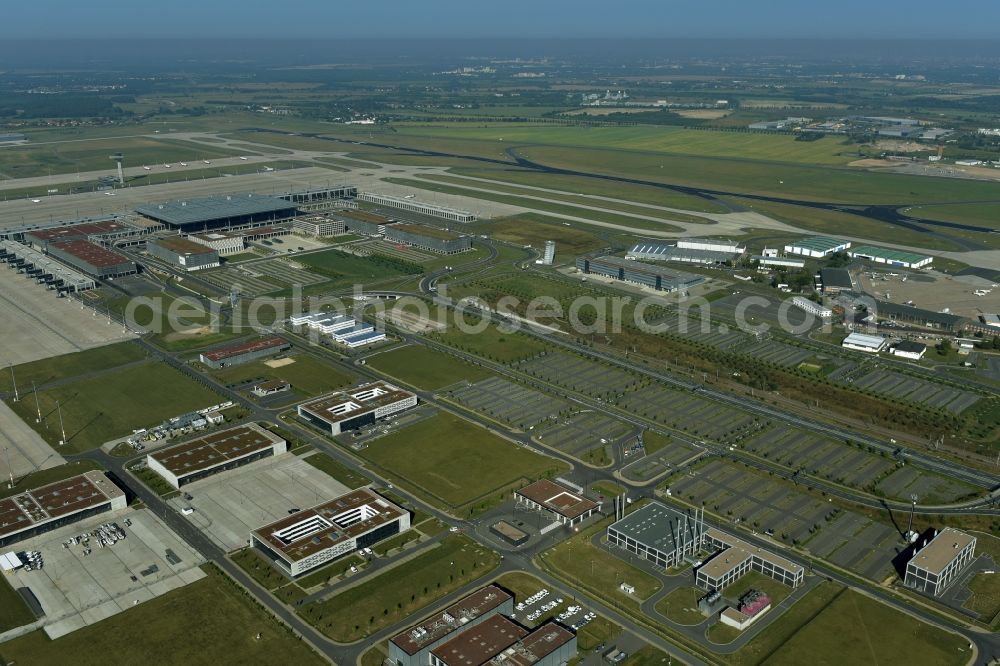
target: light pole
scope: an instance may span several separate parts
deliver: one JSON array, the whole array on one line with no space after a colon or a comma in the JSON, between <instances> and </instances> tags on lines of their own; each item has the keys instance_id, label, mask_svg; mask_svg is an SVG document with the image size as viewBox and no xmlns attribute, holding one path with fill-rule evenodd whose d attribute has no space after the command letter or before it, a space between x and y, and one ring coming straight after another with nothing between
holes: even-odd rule
<instances>
[{"instance_id":1,"label":"light pole","mask_svg":"<svg viewBox=\"0 0 1000 666\"><path fill-rule=\"evenodd\" d=\"M61 432L61 438L59 442L60 447L65 444L66 438L62 415L61 414L61 408L60 401L56 400L56 404L60 426Z\"/></svg>"},{"instance_id":2,"label":"light pole","mask_svg":"<svg viewBox=\"0 0 1000 666\"><path fill-rule=\"evenodd\" d=\"M10 461L9 451L9 447L4 446L4 448L9 474L9 480L8 489L12 489L14 486L14 480L12 468Z\"/></svg>"},{"instance_id":3,"label":"light pole","mask_svg":"<svg viewBox=\"0 0 1000 666\"><path fill-rule=\"evenodd\" d=\"M36 419L36 423L41 423L41 415L40 406L37 394L37 390L34 381L32 381L32 391L36 404L36 411L37 415Z\"/></svg>"},{"instance_id":4,"label":"light pole","mask_svg":"<svg viewBox=\"0 0 1000 666\"><path fill-rule=\"evenodd\" d=\"M19 397L13 365L11 362L9 365L12 380L12 384L14 393L14 401L17 402L19 401Z\"/></svg>"}]
</instances>

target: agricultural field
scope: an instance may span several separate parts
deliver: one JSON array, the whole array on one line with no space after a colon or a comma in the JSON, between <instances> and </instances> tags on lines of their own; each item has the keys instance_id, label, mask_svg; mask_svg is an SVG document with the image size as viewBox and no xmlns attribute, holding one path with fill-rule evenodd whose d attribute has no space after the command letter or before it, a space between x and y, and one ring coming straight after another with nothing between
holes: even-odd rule
<instances>
[{"instance_id":1,"label":"agricultural field","mask_svg":"<svg viewBox=\"0 0 1000 666\"><path fill-rule=\"evenodd\" d=\"M417 490L430 498L432 502L447 509L471 512L477 508L486 508L496 501L507 499L507 490L514 485L537 479L549 473L563 473L566 465L523 448L463 419L447 413L440 413L432 417L373 441L358 454L387 472L391 478Z\"/></svg>"},{"instance_id":2,"label":"agricultural field","mask_svg":"<svg viewBox=\"0 0 1000 666\"><path fill-rule=\"evenodd\" d=\"M490 377L492 373L480 367L472 365L447 354L417 345L409 345L372 356L366 359L367 365L405 383L423 390L437 390L460 381L476 382Z\"/></svg>"},{"instance_id":3,"label":"agricultural field","mask_svg":"<svg viewBox=\"0 0 1000 666\"><path fill-rule=\"evenodd\" d=\"M91 375L84 375L53 387L40 390L36 395L43 422L36 424L36 400L26 399L10 404L11 408L46 440L62 452L77 453L98 447L105 442L129 434L134 429L154 426L171 417L222 402L219 395L165 363L149 362ZM66 436L66 444L60 447L60 413Z\"/></svg>"},{"instance_id":4,"label":"agricultural field","mask_svg":"<svg viewBox=\"0 0 1000 666\"><path fill-rule=\"evenodd\" d=\"M169 659L160 663L211 666L226 663L292 663L317 666L326 663L288 629L259 607L244 591L211 566L206 578L165 594L100 622L79 629L56 640L51 640L40 630L0 644L0 659L5 663L30 664L53 664L72 663L81 666L106 666L109 662L135 664L148 663L153 655L169 655Z\"/></svg>"},{"instance_id":5,"label":"agricultural field","mask_svg":"<svg viewBox=\"0 0 1000 666\"><path fill-rule=\"evenodd\" d=\"M335 596L303 606L299 611L300 615L325 635L338 642L351 642L359 640L407 618L426 606L471 582L486 575L499 565L500 560L497 554L462 535L450 535L434 546L411 559Z\"/></svg>"}]
</instances>

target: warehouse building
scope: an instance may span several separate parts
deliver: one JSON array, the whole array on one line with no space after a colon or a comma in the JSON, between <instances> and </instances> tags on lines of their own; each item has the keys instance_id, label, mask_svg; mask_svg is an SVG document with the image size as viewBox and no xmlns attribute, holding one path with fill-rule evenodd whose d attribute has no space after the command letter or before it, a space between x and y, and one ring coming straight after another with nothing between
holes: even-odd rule
<instances>
[{"instance_id":1,"label":"warehouse building","mask_svg":"<svg viewBox=\"0 0 1000 666\"><path fill-rule=\"evenodd\" d=\"M385 231L385 239L444 254L453 254L466 251L471 249L471 237L425 225L399 223L387 227Z\"/></svg>"},{"instance_id":2,"label":"warehouse building","mask_svg":"<svg viewBox=\"0 0 1000 666\"><path fill-rule=\"evenodd\" d=\"M704 249L682 248L678 246L662 243L643 242L633 246L625 255L627 259L657 261L668 261L697 264L712 265L735 261L740 255L739 253Z\"/></svg>"},{"instance_id":3,"label":"warehouse building","mask_svg":"<svg viewBox=\"0 0 1000 666\"><path fill-rule=\"evenodd\" d=\"M804 268L805 264L804 260L786 257L772 256L756 255L751 257L751 260L757 262L759 266L766 267Z\"/></svg>"},{"instance_id":4,"label":"warehouse building","mask_svg":"<svg viewBox=\"0 0 1000 666\"><path fill-rule=\"evenodd\" d=\"M292 218L298 213L295 204L282 198L246 193L223 196L207 197L140 206L135 209L137 213L173 229L187 233L240 226L267 224Z\"/></svg>"},{"instance_id":5,"label":"warehouse building","mask_svg":"<svg viewBox=\"0 0 1000 666\"><path fill-rule=\"evenodd\" d=\"M842 347L849 349L871 353L878 353L886 347L887 343L887 339L881 336L851 332L842 342Z\"/></svg>"},{"instance_id":6,"label":"warehouse building","mask_svg":"<svg viewBox=\"0 0 1000 666\"><path fill-rule=\"evenodd\" d=\"M915 549L914 553L907 565L904 578L904 584L909 587L939 597L956 577L975 559L976 537L956 529L947 527L935 535L930 541Z\"/></svg>"},{"instance_id":7,"label":"warehouse building","mask_svg":"<svg viewBox=\"0 0 1000 666\"><path fill-rule=\"evenodd\" d=\"M289 576L296 577L343 556L373 545L410 528L410 513L367 488L360 488L329 501L299 512L253 531L251 537L253 545Z\"/></svg>"},{"instance_id":8,"label":"warehouse building","mask_svg":"<svg viewBox=\"0 0 1000 666\"><path fill-rule=\"evenodd\" d=\"M384 381L376 381L347 391L337 392L300 404L297 409L299 416L330 435L338 435L344 432L375 423L376 420L417 405L417 396Z\"/></svg>"},{"instance_id":9,"label":"warehouse building","mask_svg":"<svg viewBox=\"0 0 1000 666\"><path fill-rule=\"evenodd\" d=\"M858 258L867 260L873 263L905 268L918 268L928 265L933 262L933 257L914 253L866 245L851 249L848 253L852 258Z\"/></svg>"},{"instance_id":10,"label":"warehouse building","mask_svg":"<svg viewBox=\"0 0 1000 666\"><path fill-rule=\"evenodd\" d=\"M398 666L430 666L430 651L446 642L463 630L474 627L488 619L499 614L510 616L514 610L514 599L508 592L494 585L490 585L472 593L444 610L429 617L391 638L388 643L390 662Z\"/></svg>"},{"instance_id":11,"label":"warehouse building","mask_svg":"<svg viewBox=\"0 0 1000 666\"><path fill-rule=\"evenodd\" d=\"M496 614L473 627L464 629L448 641L432 649L429 655L431 666L497 666L509 664L513 666L558 666L568 663L577 656L576 635L560 625L550 621L531 631L502 615Z\"/></svg>"},{"instance_id":12,"label":"warehouse building","mask_svg":"<svg viewBox=\"0 0 1000 666\"><path fill-rule=\"evenodd\" d=\"M696 570L696 584L704 589L711 591L724 589L750 571L755 571L791 587L796 587L803 582L805 570L801 565L714 528L708 528L705 532L704 546L708 549L719 551Z\"/></svg>"},{"instance_id":13,"label":"warehouse building","mask_svg":"<svg viewBox=\"0 0 1000 666\"><path fill-rule=\"evenodd\" d=\"M800 309L808 313L823 319L829 319L833 317L833 310L811 300L800 296L794 296L791 300L794 305Z\"/></svg>"},{"instance_id":14,"label":"warehouse building","mask_svg":"<svg viewBox=\"0 0 1000 666\"><path fill-rule=\"evenodd\" d=\"M650 287L659 291L673 292L678 290L684 291L705 281L702 276L671 270L661 267L612 256L602 256L598 257L579 257L576 262L576 267L584 273L602 275L616 280L634 283Z\"/></svg>"},{"instance_id":15,"label":"warehouse building","mask_svg":"<svg viewBox=\"0 0 1000 666\"><path fill-rule=\"evenodd\" d=\"M358 210L342 210L334 213L339 217L345 221L346 229L350 232L368 236L377 236L385 234L387 226L395 223L395 221L382 215L366 211Z\"/></svg>"},{"instance_id":16,"label":"warehouse building","mask_svg":"<svg viewBox=\"0 0 1000 666\"><path fill-rule=\"evenodd\" d=\"M56 529L94 515L126 508L127 500L124 492L101 471L89 471L82 474L8 497L0 500L0 548Z\"/></svg>"},{"instance_id":17,"label":"warehouse building","mask_svg":"<svg viewBox=\"0 0 1000 666\"><path fill-rule=\"evenodd\" d=\"M926 352L927 346L921 343L909 340L903 340L896 344L890 351L892 355L912 360L920 360Z\"/></svg>"},{"instance_id":18,"label":"warehouse building","mask_svg":"<svg viewBox=\"0 0 1000 666\"><path fill-rule=\"evenodd\" d=\"M146 245L147 252L151 255L189 272L216 267L220 266L220 261L218 252L204 245L179 236L172 236L148 241Z\"/></svg>"},{"instance_id":19,"label":"warehouse building","mask_svg":"<svg viewBox=\"0 0 1000 666\"><path fill-rule=\"evenodd\" d=\"M635 554L664 569L674 567L682 563L685 557L693 555L702 549L705 538L705 528L703 514L690 515L655 501L641 507L612 524L608 529L608 539L610 543Z\"/></svg>"},{"instance_id":20,"label":"warehouse building","mask_svg":"<svg viewBox=\"0 0 1000 666\"><path fill-rule=\"evenodd\" d=\"M827 294L837 294L843 291L850 291L854 290L853 280L850 271L844 268L822 268L820 271L820 279L822 291Z\"/></svg>"},{"instance_id":21,"label":"warehouse building","mask_svg":"<svg viewBox=\"0 0 1000 666\"><path fill-rule=\"evenodd\" d=\"M415 213L462 223L468 223L476 221L476 216L470 212L437 205L419 202L412 199L363 192L357 195L358 200Z\"/></svg>"},{"instance_id":22,"label":"warehouse building","mask_svg":"<svg viewBox=\"0 0 1000 666\"><path fill-rule=\"evenodd\" d=\"M555 521L567 526L572 526L584 521L595 513L600 511L600 504L571 491L567 488L547 479L541 479L514 492L515 502L530 509L549 513Z\"/></svg>"},{"instance_id":23,"label":"warehouse building","mask_svg":"<svg viewBox=\"0 0 1000 666\"><path fill-rule=\"evenodd\" d=\"M821 258L830 256L838 252L844 251L851 247L851 242L822 236L814 236L800 239L794 242L784 246L785 253L810 257L815 258Z\"/></svg>"},{"instance_id":24,"label":"warehouse building","mask_svg":"<svg viewBox=\"0 0 1000 666\"><path fill-rule=\"evenodd\" d=\"M229 345L205 352L200 353L200 361L211 368L216 369L237 365L268 357L291 348L291 344L286 340L278 336L267 336L253 340Z\"/></svg>"},{"instance_id":25,"label":"warehouse building","mask_svg":"<svg viewBox=\"0 0 1000 666\"><path fill-rule=\"evenodd\" d=\"M345 234L346 232L346 224L344 220L332 216L324 213L318 214L306 215L297 217L292 220L292 229L298 233L309 236L318 237L328 237Z\"/></svg>"},{"instance_id":26,"label":"warehouse building","mask_svg":"<svg viewBox=\"0 0 1000 666\"><path fill-rule=\"evenodd\" d=\"M103 280L138 273L138 268L135 263L119 253L105 248L90 241L74 239L50 242L45 245L46 253L96 279Z\"/></svg>"},{"instance_id":27,"label":"warehouse building","mask_svg":"<svg viewBox=\"0 0 1000 666\"><path fill-rule=\"evenodd\" d=\"M699 250L734 254L739 255L745 252L745 247L740 246L737 242L729 240L711 239L699 239L691 238L689 239L679 239L676 244L678 249L695 250Z\"/></svg>"},{"instance_id":28,"label":"warehouse building","mask_svg":"<svg viewBox=\"0 0 1000 666\"><path fill-rule=\"evenodd\" d=\"M250 423L200 437L196 439L147 454L147 466L158 474L175 488L180 488L192 482L266 458L278 455L288 450L287 441L254 423Z\"/></svg>"}]
</instances>

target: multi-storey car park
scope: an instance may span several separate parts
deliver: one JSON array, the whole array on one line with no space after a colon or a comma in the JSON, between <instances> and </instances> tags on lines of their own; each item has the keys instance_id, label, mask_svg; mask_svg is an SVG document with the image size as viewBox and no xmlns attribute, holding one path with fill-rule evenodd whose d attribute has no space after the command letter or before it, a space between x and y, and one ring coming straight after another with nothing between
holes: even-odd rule
<instances>
[{"instance_id":1,"label":"multi-storey car park","mask_svg":"<svg viewBox=\"0 0 1000 666\"><path fill-rule=\"evenodd\" d=\"M822 258L846 250L851 247L851 242L822 236L814 236L800 239L783 247L786 254L792 254L816 258Z\"/></svg>"},{"instance_id":2,"label":"multi-storey car park","mask_svg":"<svg viewBox=\"0 0 1000 666\"><path fill-rule=\"evenodd\" d=\"M563 486L547 479L541 479L514 492L514 498L516 503L535 510L541 510L550 514L556 522L569 526L575 525L587 519L596 512L600 511L600 504L571 491Z\"/></svg>"},{"instance_id":3,"label":"multi-storey car park","mask_svg":"<svg viewBox=\"0 0 1000 666\"><path fill-rule=\"evenodd\" d=\"M45 252L64 263L73 267L94 278L101 280L134 274L138 272L138 266L132 261L118 253L87 240L72 239L50 242L45 245Z\"/></svg>"},{"instance_id":4,"label":"multi-storey car park","mask_svg":"<svg viewBox=\"0 0 1000 666\"><path fill-rule=\"evenodd\" d=\"M53 483L0 500L0 547L33 537L97 514L126 508L127 500L124 492L100 471L89 471L74 477Z\"/></svg>"},{"instance_id":5,"label":"multi-storey car park","mask_svg":"<svg viewBox=\"0 0 1000 666\"><path fill-rule=\"evenodd\" d=\"M397 666L430 666L430 651L445 643L462 630L473 627L498 614L509 615L515 610L513 596L501 588L494 585L489 585L470 594L442 611L431 616L391 638L388 643L390 661Z\"/></svg>"},{"instance_id":6,"label":"multi-storey car park","mask_svg":"<svg viewBox=\"0 0 1000 666\"><path fill-rule=\"evenodd\" d=\"M250 423L203 436L186 442L147 454L146 465L162 477L176 489L192 482L266 458L279 455L287 451L287 441L253 423Z\"/></svg>"},{"instance_id":7,"label":"multi-storey car park","mask_svg":"<svg viewBox=\"0 0 1000 666\"><path fill-rule=\"evenodd\" d=\"M423 203L415 200L373 193L360 192L357 197L358 200L422 215L440 218L456 222L467 223L476 221L476 216L470 212L432 204Z\"/></svg>"},{"instance_id":8,"label":"multi-storey car park","mask_svg":"<svg viewBox=\"0 0 1000 666\"><path fill-rule=\"evenodd\" d=\"M581 257L576 260L576 268L584 273L602 275L616 280L644 285L664 292L684 291L705 281L705 277L613 256L599 256L597 257Z\"/></svg>"},{"instance_id":9,"label":"multi-storey car park","mask_svg":"<svg viewBox=\"0 0 1000 666\"><path fill-rule=\"evenodd\" d=\"M463 252L471 249L471 237L425 225L399 223L386 227L385 238L391 241L397 242L443 254L453 254Z\"/></svg>"},{"instance_id":10,"label":"multi-storey car park","mask_svg":"<svg viewBox=\"0 0 1000 666\"><path fill-rule=\"evenodd\" d=\"M148 241L145 248L149 254L188 271L193 271L216 267L220 265L219 255L217 251L207 246L179 236L172 236Z\"/></svg>"},{"instance_id":11,"label":"multi-storey car park","mask_svg":"<svg viewBox=\"0 0 1000 666\"><path fill-rule=\"evenodd\" d=\"M904 585L938 597L974 559L977 540L974 536L953 528L947 527L936 534L931 540L916 548L906 567Z\"/></svg>"},{"instance_id":12,"label":"multi-storey car park","mask_svg":"<svg viewBox=\"0 0 1000 666\"><path fill-rule=\"evenodd\" d=\"M297 205L283 198L249 193L222 196L195 198L140 206L135 209L137 213L173 229L186 233L241 226L269 224L294 217L297 213Z\"/></svg>"},{"instance_id":13,"label":"multi-storey car park","mask_svg":"<svg viewBox=\"0 0 1000 666\"><path fill-rule=\"evenodd\" d=\"M267 336L253 340L224 346L200 353L199 360L210 368L217 369L242 364L270 356L290 349L291 345L288 341L278 336Z\"/></svg>"},{"instance_id":14,"label":"multi-storey car park","mask_svg":"<svg viewBox=\"0 0 1000 666\"><path fill-rule=\"evenodd\" d=\"M254 546L264 554L289 576L298 576L340 557L372 545L410 528L410 513L365 487L348 493L329 501L299 512L253 531L251 537Z\"/></svg>"},{"instance_id":15,"label":"multi-storey car park","mask_svg":"<svg viewBox=\"0 0 1000 666\"><path fill-rule=\"evenodd\" d=\"M335 392L314 400L299 404L297 410L300 417L333 436L374 423L378 419L417 405L417 396L384 381L376 381L345 391Z\"/></svg>"}]
</instances>

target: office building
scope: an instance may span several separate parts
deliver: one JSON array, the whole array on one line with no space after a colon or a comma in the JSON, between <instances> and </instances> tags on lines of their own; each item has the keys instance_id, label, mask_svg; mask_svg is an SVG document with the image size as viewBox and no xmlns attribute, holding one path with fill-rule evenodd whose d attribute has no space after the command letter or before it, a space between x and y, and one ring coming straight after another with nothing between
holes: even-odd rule
<instances>
[{"instance_id":1,"label":"office building","mask_svg":"<svg viewBox=\"0 0 1000 666\"><path fill-rule=\"evenodd\" d=\"M288 341L278 336L267 336L249 341L241 342L220 347L201 353L199 357L200 361L211 368L216 369L237 365L268 357L290 349L291 345Z\"/></svg>"},{"instance_id":2,"label":"office building","mask_svg":"<svg viewBox=\"0 0 1000 666\"><path fill-rule=\"evenodd\" d=\"M706 590L722 590L750 571L755 571L791 587L796 587L803 582L805 570L802 566L762 548L756 546L715 528L708 528L704 533L704 544L707 549L719 551L696 569L696 584Z\"/></svg>"},{"instance_id":3,"label":"office building","mask_svg":"<svg viewBox=\"0 0 1000 666\"><path fill-rule=\"evenodd\" d=\"M387 240L443 254L453 254L466 251L471 249L471 237L425 225L398 223L385 228L384 236Z\"/></svg>"},{"instance_id":4,"label":"office building","mask_svg":"<svg viewBox=\"0 0 1000 666\"><path fill-rule=\"evenodd\" d=\"M345 391L337 392L300 404L297 409L299 416L330 435L336 435L374 423L379 419L417 405L417 396L384 381L376 381Z\"/></svg>"},{"instance_id":5,"label":"office building","mask_svg":"<svg viewBox=\"0 0 1000 666\"><path fill-rule=\"evenodd\" d=\"M189 272L216 267L220 265L219 255L217 251L207 246L179 236L172 236L148 241L146 247L148 253L170 264L181 268Z\"/></svg>"},{"instance_id":6,"label":"office building","mask_svg":"<svg viewBox=\"0 0 1000 666\"><path fill-rule=\"evenodd\" d=\"M953 528L947 527L938 533L929 541L916 548L913 555L907 564L904 580L906 586L939 597L956 577L975 559L976 537Z\"/></svg>"},{"instance_id":7,"label":"office building","mask_svg":"<svg viewBox=\"0 0 1000 666\"><path fill-rule=\"evenodd\" d=\"M576 268L585 273L601 275L617 280L638 284L664 292L684 291L706 281L701 276L612 256L601 256L599 257L579 257L576 262Z\"/></svg>"},{"instance_id":8,"label":"office building","mask_svg":"<svg viewBox=\"0 0 1000 666\"><path fill-rule=\"evenodd\" d=\"M367 488L360 488L306 510L300 511L253 531L251 535L252 544L280 569L290 576L296 577L343 556L373 545L410 528L410 513Z\"/></svg>"},{"instance_id":9,"label":"office building","mask_svg":"<svg viewBox=\"0 0 1000 666\"><path fill-rule=\"evenodd\" d=\"M395 223L396 221L379 214L361 210L340 210L335 213L336 216L344 221L348 232L369 236L380 236L385 234L387 227Z\"/></svg>"},{"instance_id":10,"label":"office building","mask_svg":"<svg viewBox=\"0 0 1000 666\"><path fill-rule=\"evenodd\" d=\"M809 299L799 296L795 296L790 300L796 307L808 313L823 319L829 319L833 317L833 313L832 309L826 307Z\"/></svg>"},{"instance_id":11,"label":"office building","mask_svg":"<svg viewBox=\"0 0 1000 666\"><path fill-rule=\"evenodd\" d=\"M314 214L296 217L292 221L292 229L298 233L309 236L318 237L328 237L345 234L346 232L346 224L344 220L327 214Z\"/></svg>"}]
</instances>

